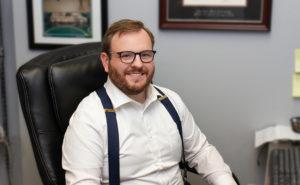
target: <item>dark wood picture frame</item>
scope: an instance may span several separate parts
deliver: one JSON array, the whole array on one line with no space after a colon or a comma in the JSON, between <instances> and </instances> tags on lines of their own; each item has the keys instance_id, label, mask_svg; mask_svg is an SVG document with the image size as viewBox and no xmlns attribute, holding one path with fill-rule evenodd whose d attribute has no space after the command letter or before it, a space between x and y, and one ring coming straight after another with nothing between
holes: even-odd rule
<instances>
[{"instance_id":1,"label":"dark wood picture frame","mask_svg":"<svg viewBox=\"0 0 300 185\"><path fill-rule=\"evenodd\" d=\"M160 20L159 24L161 29L191 29L214 30L241 30L270 31L271 23L271 8L272 0L246 0L246 4L244 7L234 6L210 6L206 5L204 6L198 5L188 6L184 5L183 0L160 0Z\"/></svg>"},{"instance_id":2,"label":"dark wood picture frame","mask_svg":"<svg viewBox=\"0 0 300 185\"><path fill-rule=\"evenodd\" d=\"M44 0L27 0L27 14L28 26L29 48L32 49L52 49L65 46L82 43L87 42L100 42L107 28L107 0L90 0L90 2L93 2L91 6L93 6L96 4L99 4L99 7L91 7L90 19L89 25L92 29L90 38L80 38L75 36L73 37L68 36L64 37L59 35L58 37L54 36L49 37L44 35L44 25L45 17L43 17L43 13L42 5ZM93 19L98 19L99 23L95 24L95 22L91 23ZM38 12L42 12L39 16L36 15L40 13ZM100 24L97 26L95 25ZM77 0L80 1L82 0Z\"/></svg>"}]
</instances>

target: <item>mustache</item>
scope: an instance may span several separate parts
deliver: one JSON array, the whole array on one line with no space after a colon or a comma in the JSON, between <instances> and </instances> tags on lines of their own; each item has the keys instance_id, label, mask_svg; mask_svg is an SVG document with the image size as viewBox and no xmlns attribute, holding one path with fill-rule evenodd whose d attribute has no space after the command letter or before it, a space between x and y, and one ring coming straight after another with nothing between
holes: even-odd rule
<instances>
[{"instance_id":1,"label":"mustache","mask_svg":"<svg viewBox=\"0 0 300 185\"><path fill-rule=\"evenodd\" d=\"M126 73L146 73L147 75L148 71L145 67L141 68L140 68L131 67L124 72Z\"/></svg>"}]
</instances>

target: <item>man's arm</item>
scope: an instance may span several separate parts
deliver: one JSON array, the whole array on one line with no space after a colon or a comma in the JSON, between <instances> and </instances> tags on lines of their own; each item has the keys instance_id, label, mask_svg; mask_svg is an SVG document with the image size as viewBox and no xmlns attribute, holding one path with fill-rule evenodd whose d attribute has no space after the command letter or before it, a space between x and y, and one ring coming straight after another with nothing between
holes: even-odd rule
<instances>
[{"instance_id":1,"label":"man's arm","mask_svg":"<svg viewBox=\"0 0 300 185\"><path fill-rule=\"evenodd\" d=\"M214 146L208 143L206 136L202 133L197 125L194 120L192 115L187 108L181 99L177 94L172 91L165 89L166 94L170 99L177 110L181 120L182 124L183 136L185 151L185 156L186 160L191 168L195 168L198 173L203 176L203 177L209 184L214 185L236 185L236 183L232 176L232 173L228 165L224 162L222 157Z\"/></svg>"},{"instance_id":2,"label":"man's arm","mask_svg":"<svg viewBox=\"0 0 300 185\"><path fill-rule=\"evenodd\" d=\"M101 126L95 126L97 125L101 125L101 119L96 118L95 115L102 114L98 107L93 108L85 99L79 106L75 112L71 117L69 125L65 134L62 149L62 165L65 171L65 175L66 183L68 185L78 184L78 185L82 184L99 185L101 180L102 173L103 159L105 154L105 150L106 146L104 146L105 141L104 140L106 132L101 131Z\"/></svg>"},{"instance_id":3,"label":"man's arm","mask_svg":"<svg viewBox=\"0 0 300 185\"><path fill-rule=\"evenodd\" d=\"M195 168L199 174L202 174L204 179L210 184L215 185L236 185L234 180L230 169L214 146L208 143L205 135L201 132L199 128L196 124L190 112L185 108L182 120L183 133L185 152L185 157L189 164L189 166Z\"/></svg>"}]
</instances>

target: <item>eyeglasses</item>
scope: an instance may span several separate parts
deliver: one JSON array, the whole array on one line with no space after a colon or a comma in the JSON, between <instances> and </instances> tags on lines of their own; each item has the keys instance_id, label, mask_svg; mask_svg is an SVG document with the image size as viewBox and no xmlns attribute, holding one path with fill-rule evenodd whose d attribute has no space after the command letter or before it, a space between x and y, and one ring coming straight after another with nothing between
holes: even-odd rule
<instances>
[{"instance_id":1,"label":"eyeglasses","mask_svg":"<svg viewBox=\"0 0 300 185\"><path fill-rule=\"evenodd\" d=\"M128 51L114 52L110 52L110 54L117 54L123 63L130 64L135 60L137 54L140 58L143 63L148 63L153 61L154 56L156 52L157 51L151 50L143 50L145 51L138 52Z\"/></svg>"}]
</instances>

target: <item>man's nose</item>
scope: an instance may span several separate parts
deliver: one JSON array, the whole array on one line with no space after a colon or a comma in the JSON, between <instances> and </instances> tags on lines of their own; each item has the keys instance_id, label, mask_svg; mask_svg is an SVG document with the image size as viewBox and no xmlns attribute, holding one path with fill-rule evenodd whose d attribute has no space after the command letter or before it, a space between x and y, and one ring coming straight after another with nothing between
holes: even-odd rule
<instances>
[{"instance_id":1,"label":"man's nose","mask_svg":"<svg viewBox=\"0 0 300 185\"><path fill-rule=\"evenodd\" d=\"M134 60L131 65L136 67L140 67L143 66L143 63L141 59L139 54L136 54L135 58L134 59Z\"/></svg>"}]
</instances>

